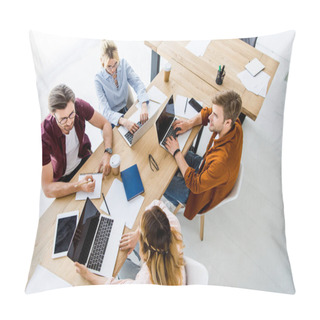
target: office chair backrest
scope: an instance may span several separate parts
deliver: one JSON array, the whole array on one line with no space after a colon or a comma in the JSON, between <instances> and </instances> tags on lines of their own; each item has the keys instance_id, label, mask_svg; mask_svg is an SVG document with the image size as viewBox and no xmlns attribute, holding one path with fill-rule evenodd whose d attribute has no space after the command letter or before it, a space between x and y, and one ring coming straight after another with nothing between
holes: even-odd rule
<instances>
[{"instance_id":1,"label":"office chair backrest","mask_svg":"<svg viewBox=\"0 0 320 320\"><path fill-rule=\"evenodd\" d=\"M244 169L242 163L240 163L240 166L238 175L237 179L233 188L227 197L217 205L214 209L219 207L231 201L235 200L238 196L240 192L243 176L243 171Z\"/></svg>"},{"instance_id":2,"label":"office chair backrest","mask_svg":"<svg viewBox=\"0 0 320 320\"><path fill-rule=\"evenodd\" d=\"M207 285L209 276L208 275L208 271L204 265L197 261L196 261L189 257L184 256L185 263L186 279L186 284L189 285L196 285L194 284L203 285Z\"/></svg>"}]
</instances>

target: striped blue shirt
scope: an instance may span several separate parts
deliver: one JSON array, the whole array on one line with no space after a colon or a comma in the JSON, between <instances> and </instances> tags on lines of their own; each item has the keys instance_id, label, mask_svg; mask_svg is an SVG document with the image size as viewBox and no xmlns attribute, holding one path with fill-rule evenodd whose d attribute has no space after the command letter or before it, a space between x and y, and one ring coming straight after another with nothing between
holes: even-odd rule
<instances>
[{"instance_id":1,"label":"striped blue shirt","mask_svg":"<svg viewBox=\"0 0 320 320\"><path fill-rule=\"evenodd\" d=\"M94 80L97 94L99 101L99 111L108 121L115 125L118 125L119 118L123 115L117 111L127 106L128 90L128 83L136 91L138 101L141 103L148 101L148 96L144 85L136 73L125 59L121 59L117 71L118 89L117 87L111 74L110 74L102 67L99 73L97 73Z\"/></svg>"}]
</instances>

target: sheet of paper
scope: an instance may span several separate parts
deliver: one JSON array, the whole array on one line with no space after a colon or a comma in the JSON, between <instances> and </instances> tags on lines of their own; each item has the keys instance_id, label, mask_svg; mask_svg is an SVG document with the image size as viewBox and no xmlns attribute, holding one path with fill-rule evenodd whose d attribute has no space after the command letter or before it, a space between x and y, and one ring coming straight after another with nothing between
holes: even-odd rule
<instances>
[{"instance_id":1,"label":"sheet of paper","mask_svg":"<svg viewBox=\"0 0 320 320\"><path fill-rule=\"evenodd\" d=\"M82 191L78 191L76 194L76 200L84 200L88 197L91 199L96 199L101 197L101 193L102 181L103 176L102 173L91 173L92 176L95 181L95 187L94 191L90 193ZM79 177L79 181L85 177L88 173L86 174L80 174Z\"/></svg>"},{"instance_id":2,"label":"sheet of paper","mask_svg":"<svg viewBox=\"0 0 320 320\"><path fill-rule=\"evenodd\" d=\"M264 97L266 96L268 84L270 79L269 75L262 71L254 77L246 70L244 70L236 75L238 76L238 77L246 88L248 90L252 92L257 95Z\"/></svg>"},{"instance_id":3,"label":"sheet of paper","mask_svg":"<svg viewBox=\"0 0 320 320\"><path fill-rule=\"evenodd\" d=\"M179 117L184 117L182 118L190 119L199 113L188 103L187 102L187 107L186 104L187 99L189 102L190 98L184 97L185 96L176 95L175 101L174 103L175 115ZM198 101L197 102L202 106L203 103ZM186 112L184 112L185 110L185 106L186 108Z\"/></svg>"},{"instance_id":4,"label":"sheet of paper","mask_svg":"<svg viewBox=\"0 0 320 320\"><path fill-rule=\"evenodd\" d=\"M159 89L155 86L152 86L147 93L149 98L150 99L159 102L161 106L163 103L167 98L167 96Z\"/></svg>"},{"instance_id":5,"label":"sheet of paper","mask_svg":"<svg viewBox=\"0 0 320 320\"><path fill-rule=\"evenodd\" d=\"M252 76L256 76L259 72L263 70L266 67L256 58L253 59L253 60L248 63L245 67L248 70Z\"/></svg>"},{"instance_id":6,"label":"sheet of paper","mask_svg":"<svg viewBox=\"0 0 320 320\"><path fill-rule=\"evenodd\" d=\"M158 102L159 103L155 103L160 107L161 106L163 102L167 99L167 96L159 89L155 86L152 86L148 91L147 93L150 100L149 99L149 104L153 102L151 100ZM139 102L136 106L138 109L139 111L141 108L141 103Z\"/></svg>"},{"instance_id":7,"label":"sheet of paper","mask_svg":"<svg viewBox=\"0 0 320 320\"><path fill-rule=\"evenodd\" d=\"M105 198L110 212L111 217L119 218L125 222L126 226L130 229L132 229L134 223L144 200L143 196L139 195L128 202L127 200L123 184L121 181L116 178L113 182ZM100 209L107 213L109 213L103 200Z\"/></svg>"},{"instance_id":8,"label":"sheet of paper","mask_svg":"<svg viewBox=\"0 0 320 320\"><path fill-rule=\"evenodd\" d=\"M199 40L195 41L191 41L186 45L186 49L187 49L193 53L194 55L199 56L203 56L210 42L210 40L202 41Z\"/></svg>"}]
</instances>

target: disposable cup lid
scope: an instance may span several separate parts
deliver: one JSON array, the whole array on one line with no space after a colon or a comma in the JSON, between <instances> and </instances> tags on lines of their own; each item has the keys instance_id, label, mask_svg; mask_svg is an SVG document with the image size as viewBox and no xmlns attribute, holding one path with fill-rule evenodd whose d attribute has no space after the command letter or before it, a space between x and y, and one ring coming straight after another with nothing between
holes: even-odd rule
<instances>
[{"instance_id":1,"label":"disposable cup lid","mask_svg":"<svg viewBox=\"0 0 320 320\"><path fill-rule=\"evenodd\" d=\"M172 64L168 63L164 66L164 70L166 71L170 71L171 69L171 65Z\"/></svg>"},{"instance_id":2,"label":"disposable cup lid","mask_svg":"<svg viewBox=\"0 0 320 320\"><path fill-rule=\"evenodd\" d=\"M119 166L120 164L120 155L116 154L112 155L112 156L110 160L110 166L114 168Z\"/></svg>"}]
</instances>

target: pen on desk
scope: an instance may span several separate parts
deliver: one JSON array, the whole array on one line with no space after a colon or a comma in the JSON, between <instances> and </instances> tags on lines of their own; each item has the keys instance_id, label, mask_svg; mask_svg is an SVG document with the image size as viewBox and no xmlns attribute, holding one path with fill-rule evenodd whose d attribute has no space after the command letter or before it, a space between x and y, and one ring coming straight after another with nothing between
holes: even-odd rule
<instances>
[{"instance_id":1,"label":"pen on desk","mask_svg":"<svg viewBox=\"0 0 320 320\"><path fill-rule=\"evenodd\" d=\"M186 112L187 105L188 101L188 98L186 98L185 108L184 111L184 115Z\"/></svg>"},{"instance_id":2,"label":"pen on desk","mask_svg":"<svg viewBox=\"0 0 320 320\"><path fill-rule=\"evenodd\" d=\"M221 71L222 75L223 74L225 66L224 64Z\"/></svg>"},{"instance_id":3,"label":"pen on desk","mask_svg":"<svg viewBox=\"0 0 320 320\"><path fill-rule=\"evenodd\" d=\"M221 65L219 65L219 73L221 70Z\"/></svg>"},{"instance_id":4,"label":"pen on desk","mask_svg":"<svg viewBox=\"0 0 320 320\"><path fill-rule=\"evenodd\" d=\"M109 215L111 216L107 203L105 197L103 193L102 194L107 210Z\"/></svg>"},{"instance_id":5,"label":"pen on desk","mask_svg":"<svg viewBox=\"0 0 320 320\"><path fill-rule=\"evenodd\" d=\"M89 179L80 183L76 185L75 186L76 189L77 187L90 182L92 181L89 177Z\"/></svg>"},{"instance_id":6,"label":"pen on desk","mask_svg":"<svg viewBox=\"0 0 320 320\"><path fill-rule=\"evenodd\" d=\"M152 99L149 99L149 101L151 101L155 103L159 104L161 103Z\"/></svg>"}]
</instances>

